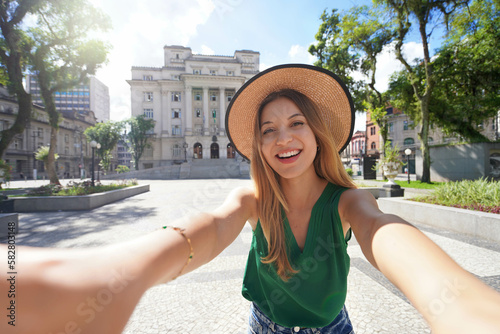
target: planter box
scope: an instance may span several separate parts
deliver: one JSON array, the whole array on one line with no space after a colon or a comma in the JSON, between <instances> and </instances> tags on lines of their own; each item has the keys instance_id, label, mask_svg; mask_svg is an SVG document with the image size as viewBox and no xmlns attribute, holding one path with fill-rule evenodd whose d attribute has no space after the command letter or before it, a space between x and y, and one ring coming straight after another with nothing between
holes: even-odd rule
<instances>
[{"instance_id":1,"label":"planter box","mask_svg":"<svg viewBox=\"0 0 500 334\"><path fill-rule=\"evenodd\" d=\"M500 215L489 213L430 204L411 201L398 198L378 198L379 208L384 212L397 215L410 222L419 223L449 230L481 238L500 243Z\"/></svg>"},{"instance_id":2,"label":"planter box","mask_svg":"<svg viewBox=\"0 0 500 334\"><path fill-rule=\"evenodd\" d=\"M96 194L77 196L50 196L30 197L10 198L13 202L13 212L33 212L56 211L67 211L90 210L116 201L142 193L149 191L149 185L139 185L126 188Z\"/></svg>"}]
</instances>

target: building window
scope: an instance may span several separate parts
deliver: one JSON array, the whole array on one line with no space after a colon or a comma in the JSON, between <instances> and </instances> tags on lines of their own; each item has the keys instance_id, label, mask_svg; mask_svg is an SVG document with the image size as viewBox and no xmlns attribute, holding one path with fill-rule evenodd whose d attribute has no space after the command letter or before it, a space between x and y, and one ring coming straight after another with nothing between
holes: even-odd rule
<instances>
[{"instance_id":1,"label":"building window","mask_svg":"<svg viewBox=\"0 0 500 334\"><path fill-rule=\"evenodd\" d=\"M393 108L391 107L387 108L386 107L386 111L387 115L389 115L393 114Z\"/></svg>"},{"instance_id":2,"label":"building window","mask_svg":"<svg viewBox=\"0 0 500 334\"><path fill-rule=\"evenodd\" d=\"M65 155L69 155L69 147L65 147Z\"/></svg>"},{"instance_id":3,"label":"building window","mask_svg":"<svg viewBox=\"0 0 500 334\"><path fill-rule=\"evenodd\" d=\"M231 95L227 95L227 102L230 102L231 101L233 96Z\"/></svg>"},{"instance_id":4,"label":"building window","mask_svg":"<svg viewBox=\"0 0 500 334\"><path fill-rule=\"evenodd\" d=\"M217 101L217 97L216 93L211 93L210 100L213 102Z\"/></svg>"},{"instance_id":5,"label":"building window","mask_svg":"<svg viewBox=\"0 0 500 334\"><path fill-rule=\"evenodd\" d=\"M394 132L394 122L393 124L392 122L388 124L389 130L388 132L390 133Z\"/></svg>"},{"instance_id":6,"label":"building window","mask_svg":"<svg viewBox=\"0 0 500 334\"><path fill-rule=\"evenodd\" d=\"M226 75L229 76L234 76L234 71L226 71Z\"/></svg>"},{"instance_id":7,"label":"building window","mask_svg":"<svg viewBox=\"0 0 500 334\"><path fill-rule=\"evenodd\" d=\"M432 144L434 140L432 137L428 137L428 142L427 140L428 144Z\"/></svg>"},{"instance_id":8,"label":"building window","mask_svg":"<svg viewBox=\"0 0 500 334\"><path fill-rule=\"evenodd\" d=\"M375 135L376 133L376 127L374 126L372 127L370 127L370 133L371 135Z\"/></svg>"},{"instance_id":9,"label":"building window","mask_svg":"<svg viewBox=\"0 0 500 334\"><path fill-rule=\"evenodd\" d=\"M153 80L153 76L151 75L144 75L143 78L144 81L151 81Z\"/></svg>"},{"instance_id":10,"label":"building window","mask_svg":"<svg viewBox=\"0 0 500 334\"><path fill-rule=\"evenodd\" d=\"M172 109L172 118L181 118L181 110L179 109Z\"/></svg>"},{"instance_id":11,"label":"building window","mask_svg":"<svg viewBox=\"0 0 500 334\"><path fill-rule=\"evenodd\" d=\"M171 78L172 80L179 81L180 79L180 75L172 75Z\"/></svg>"},{"instance_id":12,"label":"building window","mask_svg":"<svg viewBox=\"0 0 500 334\"><path fill-rule=\"evenodd\" d=\"M180 146L181 145L175 144L173 147L173 156L176 157L180 157L182 154L182 150Z\"/></svg>"},{"instance_id":13,"label":"building window","mask_svg":"<svg viewBox=\"0 0 500 334\"><path fill-rule=\"evenodd\" d=\"M405 138L404 141L404 145L406 146L413 145L414 143L414 139L412 138Z\"/></svg>"},{"instance_id":14,"label":"building window","mask_svg":"<svg viewBox=\"0 0 500 334\"><path fill-rule=\"evenodd\" d=\"M153 92L144 92L144 101L148 102L152 102L153 100Z\"/></svg>"},{"instance_id":15,"label":"building window","mask_svg":"<svg viewBox=\"0 0 500 334\"><path fill-rule=\"evenodd\" d=\"M403 123L403 130L408 130L409 129L408 126L408 121L405 120Z\"/></svg>"},{"instance_id":16,"label":"building window","mask_svg":"<svg viewBox=\"0 0 500 334\"><path fill-rule=\"evenodd\" d=\"M201 118L202 116L202 114L201 109L196 109L195 112L197 118Z\"/></svg>"},{"instance_id":17,"label":"building window","mask_svg":"<svg viewBox=\"0 0 500 334\"><path fill-rule=\"evenodd\" d=\"M69 135L67 134L65 134L64 139L65 143L68 143L69 141Z\"/></svg>"},{"instance_id":18,"label":"building window","mask_svg":"<svg viewBox=\"0 0 500 334\"><path fill-rule=\"evenodd\" d=\"M214 76L218 73L217 72L216 70L210 70L210 75Z\"/></svg>"},{"instance_id":19,"label":"building window","mask_svg":"<svg viewBox=\"0 0 500 334\"><path fill-rule=\"evenodd\" d=\"M147 118L149 119L153 119L154 117L153 109L144 109L143 115Z\"/></svg>"},{"instance_id":20,"label":"building window","mask_svg":"<svg viewBox=\"0 0 500 334\"><path fill-rule=\"evenodd\" d=\"M37 133L37 137L42 138L43 138L43 128L38 128Z\"/></svg>"},{"instance_id":21,"label":"building window","mask_svg":"<svg viewBox=\"0 0 500 334\"><path fill-rule=\"evenodd\" d=\"M179 125L176 125L172 126L172 135L176 136L180 136L181 134L181 127Z\"/></svg>"},{"instance_id":22,"label":"building window","mask_svg":"<svg viewBox=\"0 0 500 334\"><path fill-rule=\"evenodd\" d=\"M179 92L172 92L172 101L175 102L181 102L181 93Z\"/></svg>"},{"instance_id":23,"label":"building window","mask_svg":"<svg viewBox=\"0 0 500 334\"><path fill-rule=\"evenodd\" d=\"M201 74L201 70L199 69L193 69L193 74L196 75L200 75Z\"/></svg>"},{"instance_id":24,"label":"building window","mask_svg":"<svg viewBox=\"0 0 500 334\"><path fill-rule=\"evenodd\" d=\"M196 94L195 92L194 99L196 101L202 101L202 97L201 93L197 92Z\"/></svg>"},{"instance_id":25,"label":"building window","mask_svg":"<svg viewBox=\"0 0 500 334\"><path fill-rule=\"evenodd\" d=\"M371 144L371 149L374 150L376 149L376 144L377 143L373 142Z\"/></svg>"},{"instance_id":26,"label":"building window","mask_svg":"<svg viewBox=\"0 0 500 334\"><path fill-rule=\"evenodd\" d=\"M214 120L217 116L217 109L212 109L212 118L214 118Z\"/></svg>"}]
</instances>

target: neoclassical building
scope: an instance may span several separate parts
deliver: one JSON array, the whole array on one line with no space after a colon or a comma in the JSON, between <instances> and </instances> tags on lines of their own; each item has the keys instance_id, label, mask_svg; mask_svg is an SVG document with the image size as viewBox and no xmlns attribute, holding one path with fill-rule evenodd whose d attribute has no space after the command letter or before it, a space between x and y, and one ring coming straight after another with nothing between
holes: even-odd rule
<instances>
[{"instance_id":1,"label":"neoclassical building","mask_svg":"<svg viewBox=\"0 0 500 334\"><path fill-rule=\"evenodd\" d=\"M131 88L131 104L132 116L143 115L156 121L152 148L146 151L141 159L139 169L158 167L193 159L230 159L235 157L235 149L230 145L225 129L225 115L226 109L235 93L246 81L259 72L259 52L247 50L235 51L234 56L205 55L193 54L191 48L180 46L164 46L164 65L160 67L132 67L132 79L127 81Z\"/></svg>"}]
</instances>

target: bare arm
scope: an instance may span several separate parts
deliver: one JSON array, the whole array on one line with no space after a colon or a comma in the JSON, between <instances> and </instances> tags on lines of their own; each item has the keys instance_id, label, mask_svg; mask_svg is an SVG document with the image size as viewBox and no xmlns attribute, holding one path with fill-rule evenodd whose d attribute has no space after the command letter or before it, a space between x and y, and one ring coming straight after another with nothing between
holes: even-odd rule
<instances>
[{"instance_id":1,"label":"bare arm","mask_svg":"<svg viewBox=\"0 0 500 334\"><path fill-rule=\"evenodd\" d=\"M380 271L405 294L430 325L434 333L500 333L500 294L488 287L452 260L446 253L415 227L399 217L381 212L373 196L364 190L349 190L342 195L339 207L339 212L344 223L350 224L364 254L370 263Z\"/></svg>"},{"instance_id":2,"label":"bare arm","mask_svg":"<svg viewBox=\"0 0 500 334\"><path fill-rule=\"evenodd\" d=\"M4 319L0 323L0 332L17 333L121 333L136 305L145 291L156 284L167 282L177 275L186 263L190 250L188 244L181 234L171 229L159 230L139 238L110 246L88 249L49 249L26 247L17 247L18 261L16 284L16 326L11 326ZM255 202L252 191L248 189L237 189L230 194L222 206L212 213L201 214L167 224L174 226L182 225L185 229L185 234L191 241L195 256L182 273L189 272L211 260L230 244L239 234L246 221L254 215ZM0 305L7 305L11 302L7 292L10 287L7 275L7 260L0 263ZM0 244L0 253L7 259L7 247ZM0 316L5 317L5 310Z\"/></svg>"}]
</instances>

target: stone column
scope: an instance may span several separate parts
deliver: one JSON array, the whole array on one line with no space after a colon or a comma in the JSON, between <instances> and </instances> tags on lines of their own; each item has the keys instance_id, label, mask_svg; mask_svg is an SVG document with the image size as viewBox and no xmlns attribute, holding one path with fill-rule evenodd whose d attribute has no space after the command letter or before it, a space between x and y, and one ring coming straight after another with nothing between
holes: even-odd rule
<instances>
[{"instance_id":1,"label":"stone column","mask_svg":"<svg viewBox=\"0 0 500 334\"><path fill-rule=\"evenodd\" d=\"M220 103L220 105L219 110L220 108L219 117L219 135L224 135L225 133L225 116L226 112L225 103L225 88L223 87L219 87Z\"/></svg>"},{"instance_id":2,"label":"stone column","mask_svg":"<svg viewBox=\"0 0 500 334\"><path fill-rule=\"evenodd\" d=\"M171 91L167 90L163 90L162 93L162 117L161 115L162 121L162 133L169 135L171 131Z\"/></svg>"},{"instance_id":3,"label":"stone column","mask_svg":"<svg viewBox=\"0 0 500 334\"><path fill-rule=\"evenodd\" d=\"M209 88L207 87L203 87L203 113L204 117L203 122L204 133L205 135L209 135L209 97L208 92Z\"/></svg>"},{"instance_id":4,"label":"stone column","mask_svg":"<svg viewBox=\"0 0 500 334\"><path fill-rule=\"evenodd\" d=\"M185 99L185 105L186 107L184 111L184 115L182 118L185 124L185 130L183 136L192 135L192 116L193 112L192 107L192 87L190 86L186 86L185 89L186 94Z\"/></svg>"}]
</instances>

